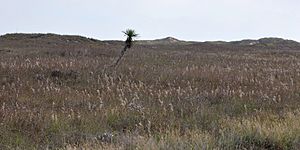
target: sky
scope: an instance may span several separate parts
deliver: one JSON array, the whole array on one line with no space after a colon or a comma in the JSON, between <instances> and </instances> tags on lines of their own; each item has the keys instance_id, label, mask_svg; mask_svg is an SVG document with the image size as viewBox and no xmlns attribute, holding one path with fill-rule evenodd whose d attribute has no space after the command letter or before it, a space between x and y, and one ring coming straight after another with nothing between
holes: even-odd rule
<instances>
[{"instance_id":1,"label":"sky","mask_svg":"<svg viewBox=\"0 0 300 150\"><path fill-rule=\"evenodd\" d=\"M8 33L50 33L74 35L79 35L104 40L121 40L125 38L121 31L125 30L128 28L136 30L140 35L139 39L157 39L171 36L182 40L195 41L211 41L222 40L229 41L245 39L256 39L264 37L278 37L300 41L300 0L0 0L0 35Z\"/></svg>"}]
</instances>

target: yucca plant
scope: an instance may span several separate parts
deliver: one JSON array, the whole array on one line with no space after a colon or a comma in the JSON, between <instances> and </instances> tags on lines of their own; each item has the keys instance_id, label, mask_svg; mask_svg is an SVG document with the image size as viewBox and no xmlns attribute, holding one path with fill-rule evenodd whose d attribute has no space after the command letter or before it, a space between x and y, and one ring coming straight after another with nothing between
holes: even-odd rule
<instances>
[{"instance_id":1,"label":"yucca plant","mask_svg":"<svg viewBox=\"0 0 300 150\"><path fill-rule=\"evenodd\" d=\"M123 35L128 37L127 38L125 42L125 45L119 57L116 61L113 66L117 66L119 62L124 55L128 48L129 50L132 47L133 39L139 35L135 32L136 31L132 29L128 29L125 31L121 31L125 34Z\"/></svg>"}]
</instances>

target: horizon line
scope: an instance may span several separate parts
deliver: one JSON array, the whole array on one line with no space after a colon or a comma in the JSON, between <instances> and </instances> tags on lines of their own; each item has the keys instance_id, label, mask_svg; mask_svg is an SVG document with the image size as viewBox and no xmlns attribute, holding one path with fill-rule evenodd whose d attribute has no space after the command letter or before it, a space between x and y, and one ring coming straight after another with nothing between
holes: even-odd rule
<instances>
[{"instance_id":1,"label":"horizon line","mask_svg":"<svg viewBox=\"0 0 300 150\"><path fill-rule=\"evenodd\" d=\"M169 38L173 38L180 41L189 42L231 42L247 40L258 40L266 38L275 38L279 39L288 40L294 41L300 43L298 40L290 39L290 38L271 36L264 36L256 38L245 38L230 40L207 40L203 41L199 40L187 40L179 38L172 36L168 36L156 38L137 39L134 41L148 41L159 40ZM11 34L46 34L50 34L62 36L77 36L85 38L93 39L101 41L124 41L121 39L100 39L96 37L91 37L86 35L74 34L68 34L49 32L7 32L3 34L0 34L0 36L3 36Z\"/></svg>"}]
</instances>

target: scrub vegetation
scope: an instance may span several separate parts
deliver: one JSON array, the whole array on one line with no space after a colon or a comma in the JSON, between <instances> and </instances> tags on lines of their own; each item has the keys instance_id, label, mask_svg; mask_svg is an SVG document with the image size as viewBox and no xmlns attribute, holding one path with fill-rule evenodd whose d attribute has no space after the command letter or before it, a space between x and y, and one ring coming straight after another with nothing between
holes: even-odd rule
<instances>
[{"instance_id":1,"label":"scrub vegetation","mask_svg":"<svg viewBox=\"0 0 300 150\"><path fill-rule=\"evenodd\" d=\"M75 36L61 36L49 34L18 35L18 34L0 36L0 149L178 149L269 149L278 150L299 149L300 142L300 49L270 47L265 46L204 43L194 43L176 44L176 42L161 41L159 45L146 42L138 42L128 50L116 68L104 69L119 57L120 50L124 46L123 42L115 41L101 41Z\"/></svg>"}]
</instances>

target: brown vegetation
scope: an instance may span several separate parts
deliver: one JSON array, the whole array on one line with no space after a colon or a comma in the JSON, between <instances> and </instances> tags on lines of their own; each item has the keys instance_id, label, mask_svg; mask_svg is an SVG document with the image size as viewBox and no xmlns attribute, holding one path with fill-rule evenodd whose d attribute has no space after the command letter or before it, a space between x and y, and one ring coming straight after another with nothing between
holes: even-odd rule
<instances>
[{"instance_id":1,"label":"brown vegetation","mask_svg":"<svg viewBox=\"0 0 300 150\"><path fill-rule=\"evenodd\" d=\"M297 48L278 49L274 48L236 45L228 44L222 45L207 43L173 44L166 45L138 44L132 47L126 54L117 68L103 70L116 59L123 44L117 41L100 41L80 37L49 35L22 36L12 35L0 38L0 149L46 149L77 149L81 148L92 149L297 149L300 145L300 108L300 54Z\"/></svg>"}]
</instances>

